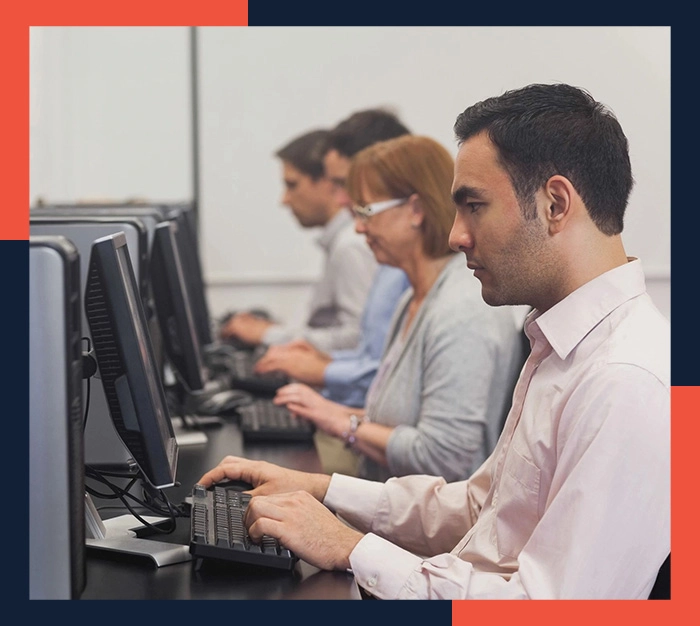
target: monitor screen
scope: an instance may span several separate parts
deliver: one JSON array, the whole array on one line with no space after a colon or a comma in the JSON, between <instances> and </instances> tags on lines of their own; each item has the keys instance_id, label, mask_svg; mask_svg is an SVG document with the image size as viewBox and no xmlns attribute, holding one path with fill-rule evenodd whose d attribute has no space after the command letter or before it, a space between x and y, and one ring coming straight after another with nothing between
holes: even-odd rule
<instances>
[{"instance_id":1,"label":"monitor screen","mask_svg":"<svg viewBox=\"0 0 700 626\"><path fill-rule=\"evenodd\" d=\"M86 316L91 331L95 354L112 421L119 436L147 482L158 489L174 485L178 454L178 449L162 383L155 358L141 299L138 293L125 236L120 232L94 240L90 256L84 300Z\"/></svg>"},{"instance_id":2,"label":"monitor screen","mask_svg":"<svg viewBox=\"0 0 700 626\"><path fill-rule=\"evenodd\" d=\"M151 258L151 282L156 312L166 355L174 371L175 376L188 393L204 389L206 377L202 359L202 348L194 324L190 301L176 236L178 225L174 220L159 224L156 228Z\"/></svg>"}]
</instances>

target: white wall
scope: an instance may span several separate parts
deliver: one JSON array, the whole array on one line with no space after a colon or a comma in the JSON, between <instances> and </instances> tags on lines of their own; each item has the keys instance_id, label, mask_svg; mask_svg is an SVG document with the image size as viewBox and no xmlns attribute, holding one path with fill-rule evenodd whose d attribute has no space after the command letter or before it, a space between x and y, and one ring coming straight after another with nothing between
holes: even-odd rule
<instances>
[{"instance_id":1,"label":"white wall","mask_svg":"<svg viewBox=\"0 0 700 626\"><path fill-rule=\"evenodd\" d=\"M198 29L200 148L200 227L204 266L214 315L232 307L267 306L288 319L299 320L322 258L313 242L317 232L301 229L279 201L282 190L279 164L273 152L289 139L313 127L333 125L358 108L391 106L414 132L433 136L454 152L452 125L458 113L475 101L532 82L564 81L584 87L615 111L629 137L636 184L626 219L625 238L628 254L643 258L651 294L661 309L670 318L670 27L206 27ZM189 88L189 29L183 27L31 28L31 157L30 202L41 196L51 200L90 197L148 197L158 200L191 198L193 192Z\"/></svg>"},{"instance_id":2,"label":"white wall","mask_svg":"<svg viewBox=\"0 0 700 626\"><path fill-rule=\"evenodd\" d=\"M61 200L139 197L154 197L158 199L187 199L192 197L191 125L188 32L187 28L107 27L35 27L30 30L30 203L40 197L50 200Z\"/></svg>"}]
</instances>

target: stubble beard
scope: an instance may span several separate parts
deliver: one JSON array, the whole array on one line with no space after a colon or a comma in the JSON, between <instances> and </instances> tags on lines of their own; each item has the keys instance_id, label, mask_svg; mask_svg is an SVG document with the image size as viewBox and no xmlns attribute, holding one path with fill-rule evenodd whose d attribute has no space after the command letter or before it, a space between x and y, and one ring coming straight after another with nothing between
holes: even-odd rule
<instances>
[{"instance_id":1,"label":"stubble beard","mask_svg":"<svg viewBox=\"0 0 700 626\"><path fill-rule=\"evenodd\" d=\"M491 285L485 286L482 282L482 296L485 302L491 306L515 306L524 305L535 306L539 299L537 294L550 282L547 278L556 267L548 243L546 232L539 221L525 219L523 223L523 229L519 232L499 251L498 262L489 266L488 275L491 279Z\"/></svg>"}]
</instances>

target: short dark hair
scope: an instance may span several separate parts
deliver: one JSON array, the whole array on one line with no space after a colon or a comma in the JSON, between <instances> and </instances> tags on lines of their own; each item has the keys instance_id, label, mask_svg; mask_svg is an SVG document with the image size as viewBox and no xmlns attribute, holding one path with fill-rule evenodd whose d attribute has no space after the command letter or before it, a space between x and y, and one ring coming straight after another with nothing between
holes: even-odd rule
<instances>
[{"instance_id":1,"label":"short dark hair","mask_svg":"<svg viewBox=\"0 0 700 626\"><path fill-rule=\"evenodd\" d=\"M314 180L318 180L324 176L323 160L325 143L329 133L327 129L315 129L293 139L276 151L275 155L283 161L288 163Z\"/></svg>"},{"instance_id":2,"label":"short dark hair","mask_svg":"<svg viewBox=\"0 0 700 626\"><path fill-rule=\"evenodd\" d=\"M457 117L454 129L459 146L471 137L485 130L498 151L500 161L509 176L516 194L525 212L533 204L535 192L552 176L558 174L569 179L583 200L591 218L601 232L610 236L623 231L624 214L634 182L631 170L628 141L614 113L591 96L586 90L565 84L533 84L492 97L470 106Z\"/></svg>"},{"instance_id":3,"label":"short dark hair","mask_svg":"<svg viewBox=\"0 0 700 626\"><path fill-rule=\"evenodd\" d=\"M330 132L327 138L324 154L333 149L346 158L350 158L364 148L377 142L390 139L404 135L411 134L409 130L399 119L395 113L383 108L375 108L355 112L337 124Z\"/></svg>"}]
</instances>

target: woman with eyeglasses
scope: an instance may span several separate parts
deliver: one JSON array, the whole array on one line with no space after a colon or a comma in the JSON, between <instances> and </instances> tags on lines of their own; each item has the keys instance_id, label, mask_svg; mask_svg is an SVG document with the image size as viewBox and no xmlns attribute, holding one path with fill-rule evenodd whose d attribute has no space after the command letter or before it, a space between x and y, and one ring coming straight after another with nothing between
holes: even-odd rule
<instances>
[{"instance_id":1,"label":"woman with eyeglasses","mask_svg":"<svg viewBox=\"0 0 700 626\"><path fill-rule=\"evenodd\" d=\"M482 300L480 283L466 267L463 258L449 250L448 239L455 213L451 195L454 159L442 145L428 137L409 135L371 145L354 156L348 180L348 190L355 203L355 230L365 238L378 262L402 268L412 285L399 302L390 327L380 367L370 387L364 407L349 407L330 401L306 384L293 383L280 388L273 402L314 423L318 429L340 439L358 454L358 477L383 481L392 476L415 474L442 475L448 482L467 478L490 454L500 432L503 417L511 402L511 392L523 361L522 346L513 312L508 307L490 307Z\"/></svg>"}]
</instances>

